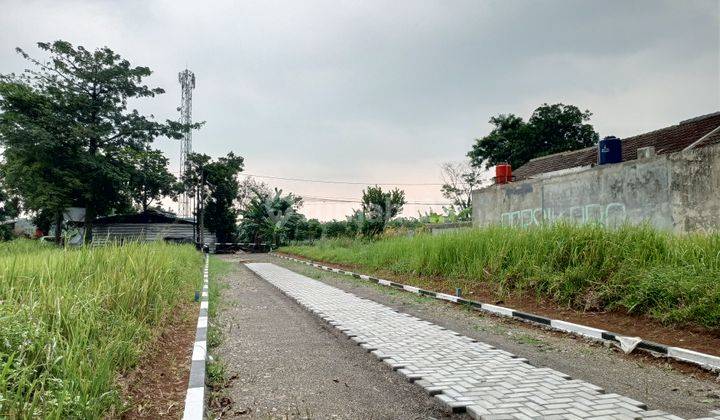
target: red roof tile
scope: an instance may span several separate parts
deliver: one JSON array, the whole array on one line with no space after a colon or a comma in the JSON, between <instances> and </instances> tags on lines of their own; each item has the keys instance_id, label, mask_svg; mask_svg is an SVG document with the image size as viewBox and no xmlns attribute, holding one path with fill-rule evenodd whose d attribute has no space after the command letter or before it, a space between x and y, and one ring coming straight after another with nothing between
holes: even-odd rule
<instances>
[{"instance_id":1,"label":"red roof tile","mask_svg":"<svg viewBox=\"0 0 720 420\"><path fill-rule=\"evenodd\" d=\"M654 146L657 154L671 153L680 151L714 130L720 126L720 112L706 115L683 121L676 125L623 139L622 144L623 161L637 160L637 149L643 147ZM574 151L558 153L534 159L512 172L516 179L524 179L544 173L577 167L593 165L597 163L597 146ZM694 147L703 147L720 142L720 130L710 135Z\"/></svg>"}]
</instances>

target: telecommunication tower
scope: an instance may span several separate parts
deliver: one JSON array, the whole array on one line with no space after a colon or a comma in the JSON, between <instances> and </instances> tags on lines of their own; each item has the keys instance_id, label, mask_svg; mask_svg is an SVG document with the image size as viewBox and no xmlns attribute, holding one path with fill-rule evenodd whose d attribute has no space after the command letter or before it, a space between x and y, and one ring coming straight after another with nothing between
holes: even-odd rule
<instances>
[{"instance_id":1,"label":"telecommunication tower","mask_svg":"<svg viewBox=\"0 0 720 420\"><path fill-rule=\"evenodd\" d=\"M194 73L186 69L178 74L178 79L181 86L181 105L178 109L180 112L180 122L188 125L192 123L192 91L195 87L195 77ZM185 170L185 163L189 154L192 153L192 130L188 129L185 133L181 141L180 173L181 179ZM191 216L192 210L190 203L190 197L186 192L179 199L179 216L184 217Z\"/></svg>"}]
</instances>

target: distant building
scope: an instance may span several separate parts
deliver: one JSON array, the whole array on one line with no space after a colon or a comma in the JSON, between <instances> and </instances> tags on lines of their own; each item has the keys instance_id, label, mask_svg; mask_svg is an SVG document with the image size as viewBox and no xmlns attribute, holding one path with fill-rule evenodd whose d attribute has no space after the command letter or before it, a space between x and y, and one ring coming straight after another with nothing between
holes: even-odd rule
<instances>
[{"instance_id":1,"label":"distant building","mask_svg":"<svg viewBox=\"0 0 720 420\"><path fill-rule=\"evenodd\" d=\"M514 182L492 185L473 192L473 225L478 226L497 224L516 226L530 226L548 222L563 221L582 223L598 223L608 226L647 223L661 229L679 232L698 231L716 231L720 226L720 111L684 121L670 127L623 139L617 145L621 150L621 157L618 163L598 165L598 146L536 158L519 168L513 170Z\"/></svg>"},{"instance_id":2,"label":"distant building","mask_svg":"<svg viewBox=\"0 0 720 420\"><path fill-rule=\"evenodd\" d=\"M168 241L194 243L195 222L190 219L180 218L173 214L152 210L142 213L123 215L116 215L98 218L93 224L92 234L94 246L112 242L137 241L158 241L163 240ZM215 236L208 230L204 228L204 242L212 247L216 241Z\"/></svg>"}]
</instances>

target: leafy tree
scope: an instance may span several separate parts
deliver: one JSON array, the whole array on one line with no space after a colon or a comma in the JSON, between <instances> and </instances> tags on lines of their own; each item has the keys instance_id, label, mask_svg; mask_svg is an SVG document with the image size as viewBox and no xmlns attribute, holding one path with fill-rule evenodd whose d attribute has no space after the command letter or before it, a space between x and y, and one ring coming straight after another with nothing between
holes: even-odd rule
<instances>
[{"instance_id":1,"label":"leafy tree","mask_svg":"<svg viewBox=\"0 0 720 420\"><path fill-rule=\"evenodd\" d=\"M132 166L129 175L129 189L130 195L137 206L144 212L155 202L164 197L176 198L181 189L175 176L168 171L168 166L169 160L165 157L161 151L149 149L140 151L129 149L126 161Z\"/></svg>"},{"instance_id":2,"label":"leafy tree","mask_svg":"<svg viewBox=\"0 0 720 420\"><path fill-rule=\"evenodd\" d=\"M331 220L333 221L326 222L322 224L322 236L329 238L333 238L346 237L351 236L348 229L348 221L343 221Z\"/></svg>"},{"instance_id":3,"label":"leafy tree","mask_svg":"<svg viewBox=\"0 0 720 420\"><path fill-rule=\"evenodd\" d=\"M443 183L441 190L444 197L453 200L453 205L460 216L460 219L469 219L471 215L472 203L472 191L481 186L483 181L481 177L483 172L482 168L474 167L467 163L463 162L448 162L441 165Z\"/></svg>"},{"instance_id":4,"label":"leafy tree","mask_svg":"<svg viewBox=\"0 0 720 420\"><path fill-rule=\"evenodd\" d=\"M43 212L61 228L64 209L71 206L79 200L83 181L88 175L79 168L78 157L82 152L74 134L66 128L73 124L73 119L64 112L64 106L53 100L52 96L38 88L11 76L0 76L0 144L4 145L3 161L0 167L7 189L22 199L25 208L30 211ZM56 229L56 242L60 241L61 229Z\"/></svg>"},{"instance_id":5,"label":"leafy tree","mask_svg":"<svg viewBox=\"0 0 720 420\"><path fill-rule=\"evenodd\" d=\"M320 221L316 219L309 219L307 223L307 239L311 240L320 239L322 235L322 225Z\"/></svg>"},{"instance_id":6,"label":"leafy tree","mask_svg":"<svg viewBox=\"0 0 720 420\"><path fill-rule=\"evenodd\" d=\"M397 189L385 192L378 186L370 186L364 190L361 202L362 206L362 214L364 219L362 225L362 231L363 235L370 237L377 235L383 231L387 222L400 213L406 201L404 191Z\"/></svg>"},{"instance_id":7,"label":"leafy tree","mask_svg":"<svg viewBox=\"0 0 720 420\"><path fill-rule=\"evenodd\" d=\"M527 123L513 114L491 117L490 122L494 127L490 134L476 141L468 155L471 160L472 166L479 168L483 167L488 168L497 164L506 162L517 168L534 158L565 151L575 150L595 145L599 138L589 121L592 113L588 111L583 111L572 105L565 105L560 103L551 105L544 104L535 110Z\"/></svg>"},{"instance_id":8,"label":"leafy tree","mask_svg":"<svg viewBox=\"0 0 720 420\"><path fill-rule=\"evenodd\" d=\"M221 157L214 161L207 155L193 153L188 156L182 182L186 191L191 194L195 194L198 205L196 212L200 227L206 227L215 234L218 242L235 242L237 234L237 228L238 210L233 206L239 192L239 183L237 176L243 169L243 158L231 152L225 157Z\"/></svg>"},{"instance_id":9,"label":"leafy tree","mask_svg":"<svg viewBox=\"0 0 720 420\"><path fill-rule=\"evenodd\" d=\"M592 115L589 110L582 111L573 105L556 104L550 105L544 104L534 111L528 122L532 130L537 147L545 151L544 155L579 149L596 145L599 139L599 135L594 129L592 125L587 123Z\"/></svg>"},{"instance_id":10,"label":"leafy tree","mask_svg":"<svg viewBox=\"0 0 720 420\"><path fill-rule=\"evenodd\" d=\"M308 219L303 215L298 213L295 217L291 218L287 225L287 239L290 241L305 241L319 239L322 235L322 224L316 219Z\"/></svg>"},{"instance_id":11,"label":"leafy tree","mask_svg":"<svg viewBox=\"0 0 720 420\"><path fill-rule=\"evenodd\" d=\"M169 120L161 123L128 108L128 100L153 97L165 92L161 89L148 87L141 81L152 73L148 67L134 66L107 47L90 51L81 46L76 47L65 41L38 43L38 47L50 56L48 61L42 62L33 58L20 48L16 50L36 67L20 76L4 76L0 94L4 98L3 113L11 113L5 125L1 140L7 151L14 147L12 160L33 160L26 155L37 141L48 143L43 151L62 149L60 143L71 150L65 166L72 168L69 178L71 186L59 196L86 209L85 226L86 241L91 240L92 225L96 217L127 205L127 186L131 169L123 157L128 149L144 152L158 135L179 139L187 129L200 128L200 123L187 126ZM35 190L22 187L17 189L24 200L34 202L45 201L48 192L39 193ZM54 166L45 158L35 176L44 179L43 171ZM18 164L10 164L4 169L9 179L12 172L22 170ZM13 129L28 134L24 143L13 133ZM30 107L17 106L24 100L29 98ZM34 124L33 118L40 115L42 124ZM7 137L13 138L15 144L8 144Z\"/></svg>"}]
</instances>

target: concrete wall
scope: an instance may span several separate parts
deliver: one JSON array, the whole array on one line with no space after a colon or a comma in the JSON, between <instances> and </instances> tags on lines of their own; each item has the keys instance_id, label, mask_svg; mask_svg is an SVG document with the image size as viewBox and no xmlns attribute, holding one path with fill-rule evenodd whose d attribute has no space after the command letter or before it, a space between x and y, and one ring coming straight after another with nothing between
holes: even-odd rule
<instances>
[{"instance_id":1,"label":"concrete wall","mask_svg":"<svg viewBox=\"0 0 720 420\"><path fill-rule=\"evenodd\" d=\"M566 173L501 185L495 185L473 192L473 225L478 226L497 224L516 226L528 226L564 220L576 223L598 223L611 227L626 223L636 224L647 222L658 228L677 232L717 230L720 225L720 144L690 151L663 155L611 165L598 166L570 173Z\"/></svg>"},{"instance_id":2,"label":"concrete wall","mask_svg":"<svg viewBox=\"0 0 720 420\"><path fill-rule=\"evenodd\" d=\"M468 229L472 227L472 222L459 222L455 223L436 224L428 225L430 229L432 235L438 235L446 233L461 231L461 230Z\"/></svg>"}]
</instances>

